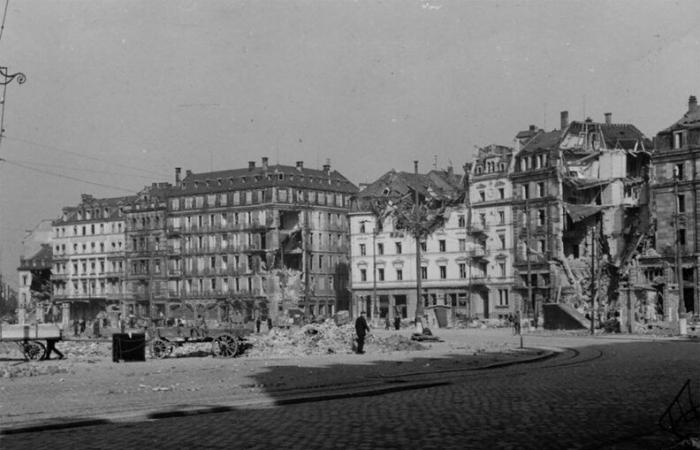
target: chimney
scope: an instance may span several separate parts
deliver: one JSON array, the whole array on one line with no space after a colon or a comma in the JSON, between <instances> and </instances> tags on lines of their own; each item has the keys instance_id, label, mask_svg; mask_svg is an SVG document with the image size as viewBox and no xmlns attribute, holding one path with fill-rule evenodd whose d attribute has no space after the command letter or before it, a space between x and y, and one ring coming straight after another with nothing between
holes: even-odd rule
<instances>
[{"instance_id":1,"label":"chimney","mask_svg":"<svg viewBox=\"0 0 700 450\"><path fill-rule=\"evenodd\" d=\"M560 126L561 130L563 130L568 127L569 123L568 115L568 111L561 111L560 114Z\"/></svg>"},{"instance_id":2,"label":"chimney","mask_svg":"<svg viewBox=\"0 0 700 450\"><path fill-rule=\"evenodd\" d=\"M331 165L329 164L324 164L323 166L323 170L327 175L330 171Z\"/></svg>"},{"instance_id":3,"label":"chimney","mask_svg":"<svg viewBox=\"0 0 700 450\"><path fill-rule=\"evenodd\" d=\"M612 113L608 112L606 113L604 113L605 120L605 124L609 124L608 125L612 123Z\"/></svg>"},{"instance_id":4,"label":"chimney","mask_svg":"<svg viewBox=\"0 0 700 450\"><path fill-rule=\"evenodd\" d=\"M688 104L688 111L690 112L694 112L698 110L697 100L696 96L692 95L689 97Z\"/></svg>"},{"instance_id":5,"label":"chimney","mask_svg":"<svg viewBox=\"0 0 700 450\"><path fill-rule=\"evenodd\" d=\"M296 167L298 171L302 171L303 169L303 161L296 161Z\"/></svg>"},{"instance_id":6,"label":"chimney","mask_svg":"<svg viewBox=\"0 0 700 450\"><path fill-rule=\"evenodd\" d=\"M255 168L255 161L249 161L248 164L248 170L251 171Z\"/></svg>"},{"instance_id":7,"label":"chimney","mask_svg":"<svg viewBox=\"0 0 700 450\"><path fill-rule=\"evenodd\" d=\"M536 131L536 127L537 128L535 125L529 125L529 131Z\"/></svg>"},{"instance_id":8,"label":"chimney","mask_svg":"<svg viewBox=\"0 0 700 450\"><path fill-rule=\"evenodd\" d=\"M265 171L268 167L268 157L262 157L262 166Z\"/></svg>"},{"instance_id":9,"label":"chimney","mask_svg":"<svg viewBox=\"0 0 700 450\"><path fill-rule=\"evenodd\" d=\"M179 186L181 182L181 169L180 167L176 167L175 170L175 180L176 186Z\"/></svg>"},{"instance_id":10,"label":"chimney","mask_svg":"<svg viewBox=\"0 0 700 450\"><path fill-rule=\"evenodd\" d=\"M418 174L418 165L419 161L418 160L414 160L414 173L417 174Z\"/></svg>"}]
</instances>

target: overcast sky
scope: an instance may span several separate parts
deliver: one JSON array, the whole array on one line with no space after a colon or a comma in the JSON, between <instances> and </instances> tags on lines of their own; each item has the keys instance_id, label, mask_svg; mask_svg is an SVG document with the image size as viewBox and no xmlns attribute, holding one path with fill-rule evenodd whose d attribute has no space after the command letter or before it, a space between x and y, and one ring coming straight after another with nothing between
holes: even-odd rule
<instances>
[{"instance_id":1,"label":"overcast sky","mask_svg":"<svg viewBox=\"0 0 700 450\"><path fill-rule=\"evenodd\" d=\"M458 170L472 155L474 147L493 143L510 145L516 132L532 124L550 129L559 127L559 111L570 110L570 119L603 119L604 112L613 112L613 122L635 123L649 137L679 118L686 110L688 95L700 93L700 2L694 1L360 1L10 0L5 29L0 42L0 64L27 74L27 83L7 86L5 136L0 149L0 213L0 270L16 286L19 257L35 248L21 243L27 230L60 215L61 207L78 204L81 192L103 197L127 195L154 181L174 181L174 166L197 172L240 167L263 156L286 165L302 159L308 167L320 167L329 158L333 167L356 183L371 181L391 168L410 171L416 158L422 170L453 164Z\"/></svg>"}]
</instances>

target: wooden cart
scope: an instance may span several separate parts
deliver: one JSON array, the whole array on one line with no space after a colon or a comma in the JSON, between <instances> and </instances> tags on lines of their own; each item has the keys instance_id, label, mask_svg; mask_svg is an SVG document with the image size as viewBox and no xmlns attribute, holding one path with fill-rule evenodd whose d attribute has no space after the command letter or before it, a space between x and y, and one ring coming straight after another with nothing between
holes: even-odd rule
<instances>
[{"instance_id":1,"label":"wooden cart","mask_svg":"<svg viewBox=\"0 0 700 450\"><path fill-rule=\"evenodd\" d=\"M245 335L250 332L242 327L228 327L220 329L215 329L203 330L196 327L176 326L170 327L159 327L155 329L154 336L151 342L151 353L154 358L163 358L171 354L174 348L183 346L190 343L211 343L211 352L214 356L221 357L235 357L241 350L241 342L245 340Z\"/></svg>"},{"instance_id":2,"label":"wooden cart","mask_svg":"<svg viewBox=\"0 0 700 450\"><path fill-rule=\"evenodd\" d=\"M58 341L62 339L62 331L56 324L31 324L19 325L13 324L11 325L0 325L0 341L5 342L16 342L24 356L28 360L39 360L45 358L48 344L49 341ZM46 345L40 341L47 341Z\"/></svg>"}]
</instances>

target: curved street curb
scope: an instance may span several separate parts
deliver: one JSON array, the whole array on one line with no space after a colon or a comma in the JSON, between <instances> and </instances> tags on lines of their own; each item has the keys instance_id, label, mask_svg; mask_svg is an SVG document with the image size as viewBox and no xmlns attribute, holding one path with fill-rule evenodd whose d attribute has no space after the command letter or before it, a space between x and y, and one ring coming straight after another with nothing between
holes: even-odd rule
<instances>
[{"instance_id":1,"label":"curved street curb","mask_svg":"<svg viewBox=\"0 0 700 450\"><path fill-rule=\"evenodd\" d=\"M302 388L296 388L297 395L292 394L279 398L261 398L236 401L214 406L184 408L170 411L161 409L135 411L131 413L109 413L89 418L77 417L72 420L48 422L0 429L0 436L27 433L59 430L97 425L116 424L132 421L146 421L235 411L240 408L256 406L281 406L382 395L405 391L451 385L451 381L438 381L408 382L400 380L401 376L441 374L460 371L469 372L533 363L550 359L567 350L555 347L525 347L529 350L541 350L545 352L530 358L496 363L484 366L467 369L451 369L426 372L416 372L391 376L393 383L387 387L386 382L369 384L362 386L338 385L338 389L326 389L319 392L306 391Z\"/></svg>"}]
</instances>

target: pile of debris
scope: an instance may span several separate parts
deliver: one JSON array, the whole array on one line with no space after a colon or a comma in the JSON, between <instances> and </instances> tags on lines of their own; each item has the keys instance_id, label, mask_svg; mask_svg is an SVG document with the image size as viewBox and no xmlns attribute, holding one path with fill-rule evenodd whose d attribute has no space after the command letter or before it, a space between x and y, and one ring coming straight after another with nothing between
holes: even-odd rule
<instances>
[{"instance_id":1,"label":"pile of debris","mask_svg":"<svg viewBox=\"0 0 700 450\"><path fill-rule=\"evenodd\" d=\"M354 325L349 324L338 326L330 319L323 323L306 325L300 328L275 328L266 334L249 336L247 340L247 349L243 355L255 357L319 355L328 354L351 354L355 337ZM379 337L370 333L366 339L366 352L371 353L381 353L385 352L423 350L425 347L403 336L393 335L386 337Z\"/></svg>"}]
</instances>

